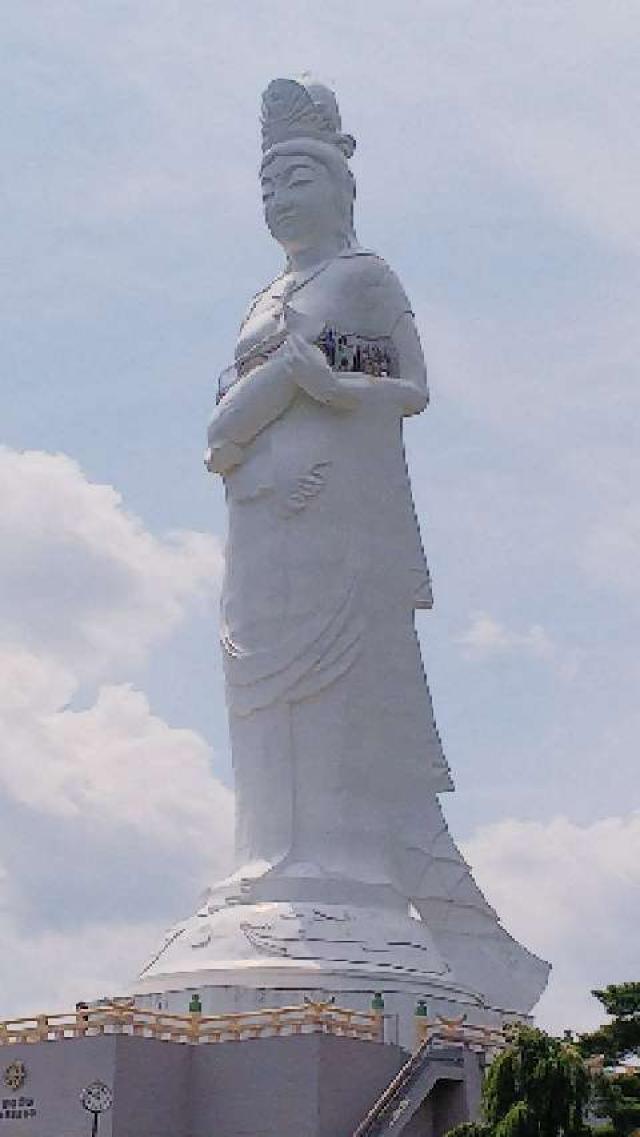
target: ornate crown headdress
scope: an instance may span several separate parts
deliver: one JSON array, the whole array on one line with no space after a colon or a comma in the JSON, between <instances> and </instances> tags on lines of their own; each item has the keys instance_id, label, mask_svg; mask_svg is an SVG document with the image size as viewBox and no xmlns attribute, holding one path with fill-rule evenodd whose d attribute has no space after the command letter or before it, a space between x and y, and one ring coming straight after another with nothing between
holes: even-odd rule
<instances>
[{"instance_id":1,"label":"ornate crown headdress","mask_svg":"<svg viewBox=\"0 0 640 1137\"><path fill-rule=\"evenodd\" d=\"M274 79L263 94L261 120L263 153L279 143L299 138L309 138L334 145L348 160L355 151L356 141L351 135L342 133L340 113L335 95L328 87L312 81L285 79Z\"/></svg>"}]
</instances>

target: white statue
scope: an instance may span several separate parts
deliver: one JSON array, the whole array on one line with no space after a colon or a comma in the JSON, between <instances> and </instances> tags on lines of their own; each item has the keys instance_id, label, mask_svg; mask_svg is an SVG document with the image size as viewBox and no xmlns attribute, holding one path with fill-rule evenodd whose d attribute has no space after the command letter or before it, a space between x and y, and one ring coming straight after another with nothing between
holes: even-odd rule
<instances>
[{"instance_id":1,"label":"white statue","mask_svg":"<svg viewBox=\"0 0 640 1137\"><path fill-rule=\"evenodd\" d=\"M263 156L260 174L267 227L286 253L284 272L254 298L239 331L234 364L221 378L219 400L209 428L208 469L224 477L229 517L222 609L222 640L237 803L237 872L213 891L208 907L179 929L144 974L149 991L155 975L188 971L188 943L208 968L229 969L234 958L258 966L260 952L356 965L361 954L369 968L391 968L408 976L449 976L490 1005L528 1011L546 982L547 967L506 935L447 831L437 794L453 788L435 725L414 624L414 609L431 607L429 579L411 494L402 440L402 419L425 410L428 400L425 364L411 308L400 282L381 257L359 246L353 228L354 180L348 164L356 142L343 132L333 92L315 83L277 79L263 96Z\"/></svg>"},{"instance_id":2,"label":"white statue","mask_svg":"<svg viewBox=\"0 0 640 1137\"><path fill-rule=\"evenodd\" d=\"M209 468L225 476L229 514L229 533L222 605L222 633L237 801L240 876L328 876L389 884L407 876L406 848L412 848L413 894L432 859L434 839L444 833L435 794L452 787L434 724L413 621L414 608L431 606L428 573L412 502L402 443L401 417L422 411L428 402L425 365L410 305L397 279L380 257L359 247L353 229L354 180L346 162L354 141L341 133L336 101L327 89L279 79L269 86L263 101L264 154L261 179L267 227L286 252L285 272L254 299L239 331L234 378L218 404L209 431ZM348 371L319 347L324 332L332 352L339 353L346 336ZM392 372L378 375L354 369L354 340L373 370ZM460 858L451 845L445 855L459 866Z\"/></svg>"},{"instance_id":3,"label":"white statue","mask_svg":"<svg viewBox=\"0 0 640 1137\"><path fill-rule=\"evenodd\" d=\"M389 887L406 897L456 957L458 932L469 933L469 925L503 935L446 828L436 794L453 788L435 725L414 625L414 609L431 607L428 572L412 500L402 441L402 417L422 412L428 403L426 368L410 304L396 276L379 256L358 246L353 227L354 181L348 162L356 143L343 132L335 96L323 86L280 79L271 83L263 98L263 158L260 170L266 223L287 256L283 274L255 297L239 331L234 373L223 380L223 393L209 428L208 468L225 476L230 530L222 604L222 636L237 799L237 852L245 896L315 898L322 881L332 880L337 893L349 882Z\"/></svg>"}]
</instances>

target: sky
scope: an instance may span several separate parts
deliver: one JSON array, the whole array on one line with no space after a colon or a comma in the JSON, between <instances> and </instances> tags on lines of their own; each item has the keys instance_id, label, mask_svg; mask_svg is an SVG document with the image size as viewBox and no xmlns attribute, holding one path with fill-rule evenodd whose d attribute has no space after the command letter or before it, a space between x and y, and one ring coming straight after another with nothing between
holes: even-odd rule
<instances>
[{"instance_id":1,"label":"sky","mask_svg":"<svg viewBox=\"0 0 640 1137\"><path fill-rule=\"evenodd\" d=\"M71 1008L77 999L124 991L169 924L194 910L199 894L230 865L233 793L216 625L226 516L221 485L203 470L204 437L217 374L230 362L238 324L252 294L279 271L281 259L262 222L257 181L259 96L271 78L310 72L337 89L345 130L356 136L357 228L361 242L387 258L411 297L427 358L433 403L405 429L414 494L434 583L435 608L417 619L436 716L457 788L443 800L451 828L506 928L554 966L537 1018L547 1029L589 1029L602 1019L591 988L640 977L639 609L640 605L640 386L638 149L640 9L635 0L431 0L271 1L189 0L23 0L3 11L0 56L3 233L0 278L0 1017Z\"/></svg>"}]
</instances>

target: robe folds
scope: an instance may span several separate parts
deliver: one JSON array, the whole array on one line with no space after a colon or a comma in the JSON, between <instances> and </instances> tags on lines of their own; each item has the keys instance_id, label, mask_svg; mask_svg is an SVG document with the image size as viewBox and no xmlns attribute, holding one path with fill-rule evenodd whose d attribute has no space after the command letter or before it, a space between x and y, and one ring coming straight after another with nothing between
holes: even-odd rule
<instances>
[{"instance_id":1,"label":"robe folds","mask_svg":"<svg viewBox=\"0 0 640 1137\"><path fill-rule=\"evenodd\" d=\"M229 522L221 609L221 634L237 799L237 854L239 864L278 872L278 866L390 885L420 895L421 882L437 860L441 870L435 893L446 897L469 873L446 828L436 794L453 787L435 724L414 623L415 608L431 607L429 575L413 503L402 438L404 404L402 375L370 379L353 409L337 410L299 390L284 409L269 410L269 388L251 368L268 358L268 345L281 342L287 308L309 324L363 337L393 339L400 322L409 322L420 351L408 300L396 276L379 256L356 249L339 256L305 279L275 282L256 297L241 328L236 354L243 378L237 392L237 415L264 414L265 423L244 446L242 463L225 474Z\"/></svg>"},{"instance_id":2,"label":"robe folds","mask_svg":"<svg viewBox=\"0 0 640 1137\"><path fill-rule=\"evenodd\" d=\"M432 606L429 576L413 502L402 440L402 418L423 410L428 400L424 359L408 302L399 281L380 257L355 247L301 275L285 274L256 296L241 327L231 376L226 374L210 429L209 468L224 475L229 518L221 612L221 635L236 791L236 872L223 889L244 902L290 899L365 907L388 904L422 919L455 981L494 1006L530 1010L544 988L549 968L504 931L449 833L438 796L453 787L436 728L414 622L415 610ZM382 358L398 363L381 374L335 372L300 339L319 344L356 343L353 366Z\"/></svg>"}]
</instances>

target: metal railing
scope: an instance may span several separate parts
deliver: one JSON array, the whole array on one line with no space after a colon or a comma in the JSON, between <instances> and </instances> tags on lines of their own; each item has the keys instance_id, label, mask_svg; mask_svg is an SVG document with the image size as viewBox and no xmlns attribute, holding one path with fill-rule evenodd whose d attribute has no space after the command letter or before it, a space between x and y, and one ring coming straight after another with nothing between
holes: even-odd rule
<instances>
[{"instance_id":1,"label":"metal railing","mask_svg":"<svg viewBox=\"0 0 640 1137\"><path fill-rule=\"evenodd\" d=\"M446 1046L456 1045L463 1046L491 1057L496 1053L504 1049L508 1042L503 1029L484 1025L468 1023L465 1016L453 1019L438 1016L432 1020L426 1017L416 1016L416 1042L419 1047L424 1042L429 1042L435 1046L441 1045Z\"/></svg>"},{"instance_id":2,"label":"metal railing","mask_svg":"<svg viewBox=\"0 0 640 1137\"><path fill-rule=\"evenodd\" d=\"M43 1014L32 1017L0 1021L0 1046L103 1035L129 1035L197 1045L208 1043L266 1037L289 1036L319 1033L377 1041L382 1041L382 1017L377 1013L352 1010L329 1003L309 1003L303 1005L240 1013L232 1013L209 1016L196 1012L180 1015L115 1004L106 1007L88 1008L65 1014Z\"/></svg>"},{"instance_id":3,"label":"metal railing","mask_svg":"<svg viewBox=\"0 0 640 1137\"><path fill-rule=\"evenodd\" d=\"M439 1015L434 1021L422 1015L415 1015L417 1047L403 1066L372 1106L353 1133L351 1137L377 1137L394 1127L404 1109L410 1104L409 1096L412 1086L440 1061L445 1061L449 1066L457 1064L464 1068L464 1051L469 1050L476 1053L482 1066L508 1045L503 1031L497 1028L467 1023L465 1016L450 1020Z\"/></svg>"}]
</instances>

